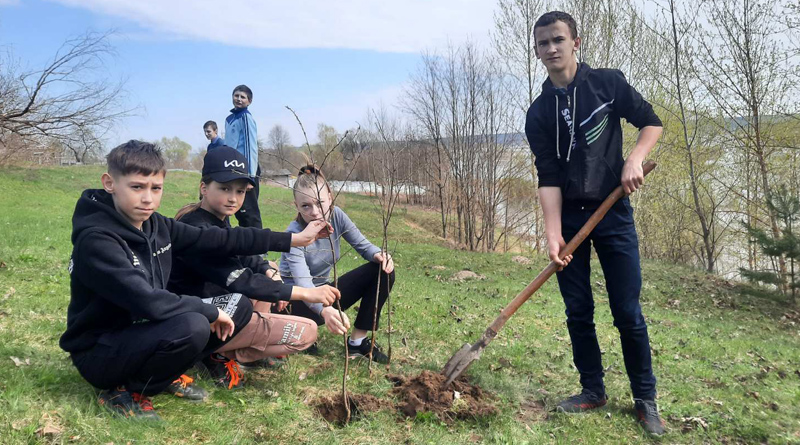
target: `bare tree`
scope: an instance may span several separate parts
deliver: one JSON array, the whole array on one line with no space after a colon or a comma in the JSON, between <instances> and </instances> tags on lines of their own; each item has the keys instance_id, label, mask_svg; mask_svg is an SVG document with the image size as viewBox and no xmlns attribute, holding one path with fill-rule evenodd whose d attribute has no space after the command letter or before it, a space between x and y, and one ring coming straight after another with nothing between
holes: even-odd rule
<instances>
[{"instance_id":1,"label":"bare tree","mask_svg":"<svg viewBox=\"0 0 800 445\"><path fill-rule=\"evenodd\" d=\"M416 124L420 127L422 151L426 159L423 165L426 175L434 185L440 214L442 238L447 238L448 234L447 228L450 213L449 180L442 128L444 118L445 106L442 91L442 73L441 60L435 53L425 53L422 57L421 66L416 74L412 76L402 100L402 109L412 117ZM431 147L431 151L425 149Z\"/></svg>"},{"instance_id":2,"label":"bare tree","mask_svg":"<svg viewBox=\"0 0 800 445\"><path fill-rule=\"evenodd\" d=\"M75 134L102 134L120 119L130 114L133 109L122 107L124 82L110 83L102 75L106 60L115 53L109 42L110 33L89 33L67 40L48 63L41 70L24 70L10 53L0 57L0 66L5 67L0 76L0 149L7 150L9 137L13 137L23 140L35 141L44 139L68 141L74 138Z\"/></svg>"},{"instance_id":3,"label":"bare tree","mask_svg":"<svg viewBox=\"0 0 800 445\"><path fill-rule=\"evenodd\" d=\"M92 129L80 126L75 128L73 132L67 133L59 140L63 145L74 157L76 163L85 163L90 160L97 158L102 154L103 148L102 135L96 135Z\"/></svg>"},{"instance_id":4,"label":"bare tree","mask_svg":"<svg viewBox=\"0 0 800 445\"><path fill-rule=\"evenodd\" d=\"M757 180L755 184L760 193L751 200L762 214L766 215L768 225L775 239L781 236L781 231L777 215L766 204L774 185L770 162L777 148L773 141L773 130L777 122L774 117L786 110L797 108L797 98L792 96L798 85L796 63L790 63L795 51L783 42L783 34L775 34L775 29L781 22L785 10L779 0L709 0L702 5L709 23L706 34L697 40L704 56L701 67L711 99L721 117L718 121L734 145L747 154L747 163L752 162ZM781 256L778 267L781 273L786 274L785 260ZM748 215L748 223L755 225L754 215Z\"/></svg>"},{"instance_id":5,"label":"bare tree","mask_svg":"<svg viewBox=\"0 0 800 445\"><path fill-rule=\"evenodd\" d=\"M275 124L270 130L267 137L267 146L274 151L274 155L278 158L278 169L283 169L287 167L286 161L289 155L288 151L292 149L289 133L279 124Z\"/></svg>"}]
</instances>

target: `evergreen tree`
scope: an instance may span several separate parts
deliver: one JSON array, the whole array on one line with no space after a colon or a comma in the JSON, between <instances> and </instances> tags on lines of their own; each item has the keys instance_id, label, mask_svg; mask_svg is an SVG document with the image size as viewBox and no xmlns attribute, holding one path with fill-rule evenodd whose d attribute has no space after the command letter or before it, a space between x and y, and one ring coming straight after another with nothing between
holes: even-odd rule
<instances>
[{"instance_id":1,"label":"evergreen tree","mask_svg":"<svg viewBox=\"0 0 800 445\"><path fill-rule=\"evenodd\" d=\"M780 187L769 197L767 203L770 209L777 217L782 224L780 236L773 236L772 230L766 230L743 223L749 235L758 245L761 251L772 259L772 268L754 270L740 269L742 276L751 281L766 284L774 285L797 304L800 304L800 282L798 275L797 264L800 259L800 237L793 232L800 217L800 198L790 192L784 187ZM788 264L786 272L782 274L777 266L780 259L784 259Z\"/></svg>"}]
</instances>

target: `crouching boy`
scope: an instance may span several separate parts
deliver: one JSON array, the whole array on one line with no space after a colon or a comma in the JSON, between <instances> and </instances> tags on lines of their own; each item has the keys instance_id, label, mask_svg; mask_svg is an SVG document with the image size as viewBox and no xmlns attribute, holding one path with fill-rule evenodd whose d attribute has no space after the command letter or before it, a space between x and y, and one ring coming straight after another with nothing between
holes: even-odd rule
<instances>
[{"instance_id":1,"label":"crouching boy","mask_svg":"<svg viewBox=\"0 0 800 445\"><path fill-rule=\"evenodd\" d=\"M69 266L71 281L71 297L67 317L67 328L60 341L61 348L68 352L82 377L100 390L99 403L113 412L126 417L158 419L149 397L163 391L200 357L216 349L250 319L253 309L236 311L234 320L224 311L193 296L175 294L165 290L170 276L173 254L190 255L216 254L229 255L262 253L270 250L288 252L291 247L309 245L325 225L322 221L300 234L278 233L252 228L222 229L217 227L199 228L180 223L156 213L160 204L166 171L160 150L153 144L132 140L113 149L107 157L108 171L101 176L103 189L86 189L79 198L73 217L73 251Z\"/></svg>"}]
</instances>

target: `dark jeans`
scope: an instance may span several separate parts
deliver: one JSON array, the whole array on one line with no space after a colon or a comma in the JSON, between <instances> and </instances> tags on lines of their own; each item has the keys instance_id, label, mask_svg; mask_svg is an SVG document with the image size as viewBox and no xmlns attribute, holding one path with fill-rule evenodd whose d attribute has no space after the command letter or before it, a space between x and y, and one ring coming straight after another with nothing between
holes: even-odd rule
<instances>
[{"instance_id":1,"label":"dark jeans","mask_svg":"<svg viewBox=\"0 0 800 445\"><path fill-rule=\"evenodd\" d=\"M656 394L656 379L653 373L648 333L639 302L641 283L641 273L638 240L634 224L632 208L627 198L616 203L585 241L577 248L569 265L562 271L557 273L558 283L566 306L567 324L572 344L574 363L580 374L580 382L583 387L599 394L605 393L603 381L604 374L594 321L594 305L590 277L590 245L593 244L604 273L610 306L615 326L619 332L625 365L634 398L654 399ZM566 243L574 236L593 213L594 209L584 208L565 202L562 209L562 233Z\"/></svg>"},{"instance_id":2,"label":"dark jeans","mask_svg":"<svg viewBox=\"0 0 800 445\"><path fill-rule=\"evenodd\" d=\"M261 170L259 166L256 173L256 185L250 190L246 192L245 198L242 207L235 214L239 226L244 227L248 227L263 228L258 201Z\"/></svg>"},{"instance_id":3,"label":"dark jeans","mask_svg":"<svg viewBox=\"0 0 800 445\"><path fill-rule=\"evenodd\" d=\"M111 389L118 386L125 386L129 391L152 395L160 393L196 361L201 357L209 341L210 331L209 322L206 317L199 313L185 313L163 321L138 323L121 330L103 334L94 347L86 351L72 354L72 360L81 375L92 385L101 389Z\"/></svg>"},{"instance_id":4,"label":"dark jeans","mask_svg":"<svg viewBox=\"0 0 800 445\"><path fill-rule=\"evenodd\" d=\"M341 276L338 281L338 288L341 293L341 300L342 310L346 310L360 301L358 312L353 326L358 329L367 330L372 330L375 308L376 288L378 284L378 272L380 267L378 263L369 262ZM379 323L381 310L395 281L394 271L390 274L381 271L380 288L378 295L378 321ZM324 319L312 311L302 302L295 302L291 304L291 314L314 320L319 325L324 324Z\"/></svg>"}]
</instances>

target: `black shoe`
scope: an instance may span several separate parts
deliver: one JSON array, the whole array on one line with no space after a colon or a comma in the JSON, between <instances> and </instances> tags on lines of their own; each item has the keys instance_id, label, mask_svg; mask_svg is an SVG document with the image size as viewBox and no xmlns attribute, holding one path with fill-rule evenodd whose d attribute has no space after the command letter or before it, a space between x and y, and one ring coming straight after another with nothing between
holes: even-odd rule
<instances>
[{"instance_id":1,"label":"black shoe","mask_svg":"<svg viewBox=\"0 0 800 445\"><path fill-rule=\"evenodd\" d=\"M650 400L634 399L635 403L635 408L639 422L647 433L654 436L662 436L665 432L664 424L660 417L657 405L654 400Z\"/></svg>"},{"instance_id":2,"label":"black shoe","mask_svg":"<svg viewBox=\"0 0 800 445\"><path fill-rule=\"evenodd\" d=\"M170 393L180 398L193 401L205 401L208 397L208 393L202 388L193 384L194 379L186 375L182 375L170 384L165 390L165 392Z\"/></svg>"},{"instance_id":3,"label":"black shoe","mask_svg":"<svg viewBox=\"0 0 800 445\"><path fill-rule=\"evenodd\" d=\"M102 390L98 397L98 403L113 414L121 417L130 418L141 418L146 419L139 404L134 401L130 393L123 387L118 387L111 390Z\"/></svg>"},{"instance_id":4,"label":"black shoe","mask_svg":"<svg viewBox=\"0 0 800 445\"><path fill-rule=\"evenodd\" d=\"M318 356L321 354L320 353L317 341L313 343L313 344L301 352L310 355L314 356Z\"/></svg>"},{"instance_id":5,"label":"black shoe","mask_svg":"<svg viewBox=\"0 0 800 445\"><path fill-rule=\"evenodd\" d=\"M599 395L592 391L585 389L584 388L580 394L569 397L558 404L555 409L557 412L570 413L578 413L602 407L607 404L607 397L605 394Z\"/></svg>"},{"instance_id":6,"label":"black shoe","mask_svg":"<svg viewBox=\"0 0 800 445\"><path fill-rule=\"evenodd\" d=\"M239 367L244 370L269 369L277 369L283 367L287 361L285 357L268 357L257 361L243 363L243 362L238 363Z\"/></svg>"},{"instance_id":7,"label":"black shoe","mask_svg":"<svg viewBox=\"0 0 800 445\"><path fill-rule=\"evenodd\" d=\"M161 419L155 411L150 398L140 393L132 392L131 395L134 402L140 407L141 413L138 417L147 420L160 421Z\"/></svg>"},{"instance_id":8,"label":"black shoe","mask_svg":"<svg viewBox=\"0 0 800 445\"><path fill-rule=\"evenodd\" d=\"M205 369L204 374L212 380L215 385L232 389L238 389L243 387L243 375L236 361L217 353L214 353L204 358L200 362Z\"/></svg>"},{"instance_id":9,"label":"black shoe","mask_svg":"<svg viewBox=\"0 0 800 445\"><path fill-rule=\"evenodd\" d=\"M348 343L349 356L350 358L365 357L369 357L371 346L371 339L367 338L364 338L359 346L354 346ZM385 364L389 363L389 358L380 349L377 342L372 350L372 360L378 363Z\"/></svg>"}]
</instances>

